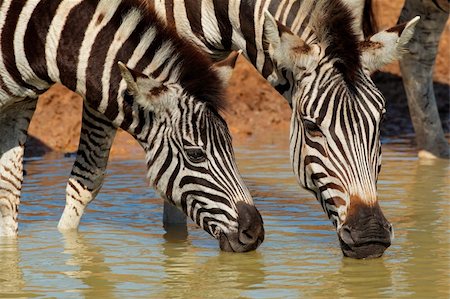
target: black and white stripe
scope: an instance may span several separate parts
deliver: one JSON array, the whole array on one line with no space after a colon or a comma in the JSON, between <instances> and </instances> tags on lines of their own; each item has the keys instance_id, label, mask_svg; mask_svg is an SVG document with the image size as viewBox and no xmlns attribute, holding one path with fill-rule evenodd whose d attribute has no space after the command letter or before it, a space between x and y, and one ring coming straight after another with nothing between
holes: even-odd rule
<instances>
[{"instance_id":1,"label":"black and white stripe","mask_svg":"<svg viewBox=\"0 0 450 299\"><path fill-rule=\"evenodd\" d=\"M408 24L408 33L402 32L405 26L379 33L369 40L360 41L362 34L355 31L357 24L346 5L356 10L364 8L364 0L231 0L224 1L211 0L151 0L157 12L167 23L174 24L180 34L187 37L214 58L221 57L230 51L240 49L257 70L286 98L293 110L291 130L291 158L294 171L301 185L315 193L317 198L339 233L350 225L352 230L364 230L367 225L377 222L383 245L390 243L391 227L382 214L377 202L376 183L381 161L381 151L379 127L384 110L384 99L369 77L369 72L398 57L404 42L409 39L414 23ZM277 29L268 34L266 11L280 22ZM367 238L373 240L379 237L361 233L360 239ZM281 38L281 47L274 49L274 43ZM366 210L373 211L371 216L363 216ZM373 253L360 253L359 257L369 256ZM297 48L288 49L289 44L296 44ZM398 46L392 46L399 40Z\"/></svg>"},{"instance_id":2,"label":"black and white stripe","mask_svg":"<svg viewBox=\"0 0 450 299\"><path fill-rule=\"evenodd\" d=\"M151 9L139 1L123 0L7 0L1 2L0 13L0 84L0 121L3 133L0 137L0 167L4 167L0 181L0 201L2 216L0 232L4 235L15 235L17 228L17 209L22 177L22 159L24 138L38 95L56 82L60 82L84 97L83 124L78 154L67 188L66 206L59 224L59 229L75 229L86 206L96 195L101 186L110 148L117 128L125 129L138 140L147 153L148 176L152 184L162 197L179 207L200 226L219 240L223 250L244 251L255 249L263 240L264 232L260 215L253 205L252 199L237 170L227 125L218 113L224 104L222 79L232 66L225 63L215 66L189 43L180 39L174 30L164 26ZM247 223L257 224L249 228ZM3 126L12 123L10 127Z\"/></svg>"}]
</instances>

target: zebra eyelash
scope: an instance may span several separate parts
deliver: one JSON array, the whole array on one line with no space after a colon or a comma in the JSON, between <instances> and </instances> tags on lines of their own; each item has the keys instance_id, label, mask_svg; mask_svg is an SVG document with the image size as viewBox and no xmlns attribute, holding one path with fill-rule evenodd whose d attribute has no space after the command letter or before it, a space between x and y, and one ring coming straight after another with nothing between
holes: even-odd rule
<instances>
[{"instance_id":1,"label":"zebra eyelash","mask_svg":"<svg viewBox=\"0 0 450 299\"><path fill-rule=\"evenodd\" d=\"M206 161L206 154L203 148L202 147L194 146L186 146L185 145L184 150L189 160L193 163L202 163Z\"/></svg>"},{"instance_id":2,"label":"zebra eyelash","mask_svg":"<svg viewBox=\"0 0 450 299\"><path fill-rule=\"evenodd\" d=\"M303 125L305 129L306 132L313 137L322 137L323 135L323 133L317 124L309 120L303 119Z\"/></svg>"}]
</instances>

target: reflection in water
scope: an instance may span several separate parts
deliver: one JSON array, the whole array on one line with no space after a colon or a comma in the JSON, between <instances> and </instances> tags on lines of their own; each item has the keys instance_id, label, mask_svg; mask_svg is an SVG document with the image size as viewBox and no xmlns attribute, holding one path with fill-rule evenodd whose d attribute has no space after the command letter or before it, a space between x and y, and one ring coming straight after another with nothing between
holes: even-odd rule
<instances>
[{"instance_id":1,"label":"reflection in water","mask_svg":"<svg viewBox=\"0 0 450 299\"><path fill-rule=\"evenodd\" d=\"M450 194L449 174L450 166L446 160L426 165L415 158L415 153L405 151L400 147L384 147L384 161L379 183L380 204L389 220L394 224L396 238L382 259L370 260L355 260L342 257L333 228L313 196L299 188L292 174L288 158L288 149L269 145L257 145L237 150L238 163L265 222L266 240L257 251L243 254L222 253L218 249L218 242L190 222L187 227L161 227L162 202L147 186L142 161L111 161L104 186L97 200L90 205L81 223L80 232L61 235L55 227L64 204L65 183L73 160L54 156L47 159L29 160L26 165L29 175L25 178L20 218L20 235L17 241L0 243L0 297L113 298L185 298L327 298L334 297L351 298L449 298L450 252L449 236Z\"/></svg>"},{"instance_id":2,"label":"reflection in water","mask_svg":"<svg viewBox=\"0 0 450 299\"><path fill-rule=\"evenodd\" d=\"M437 190L443 189L448 191L449 181L449 172L447 167L441 167L448 161L438 160L434 161L423 161L415 164L415 178L406 186L408 200L406 221L407 225L405 243L407 244L408 262L404 264L405 281L409 282L411 292L419 297L438 298L444 296L449 291L450 249L450 241L448 237L450 212L448 198L449 192L442 194ZM416 269L420 269L421 275L416 275ZM441 265L446 265L447 269L443 269ZM447 238L443 237L447 234Z\"/></svg>"},{"instance_id":3,"label":"reflection in water","mask_svg":"<svg viewBox=\"0 0 450 299\"><path fill-rule=\"evenodd\" d=\"M67 232L63 234L64 244L64 253L69 255L66 264L72 268L75 267L75 269L64 272L68 277L78 279L83 284L82 293L85 298L114 298L114 284L111 280L111 274L112 272L105 262L105 258L103 254L103 249L97 245L95 245L95 239L91 242L83 233L73 232Z\"/></svg>"},{"instance_id":4,"label":"reflection in water","mask_svg":"<svg viewBox=\"0 0 450 299\"><path fill-rule=\"evenodd\" d=\"M23 272L19 266L20 260L20 255L18 247L18 243L16 239L4 238L0 237L0 298L7 297L14 297L22 293L25 283L23 276Z\"/></svg>"},{"instance_id":5,"label":"reflection in water","mask_svg":"<svg viewBox=\"0 0 450 299\"><path fill-rule=\"evenodd\" d=\"M335 288L340 296L346 298L392 298L392 294L386 294L392 285L392 271L385 263L384 259L356 260L347 258L343 258L341 266L337 275L340 279L335 281Z\"/></svg>"},{"instance_id":6,"label":"reflection in water","mask_svg":"<svg viewBox=\"0 0 450 299\"><path fill-rule=\"evenodd\" d=\"M256 285L262 285L264 282L265 273L263 269L262 255L258 252L253 252L241 254L221 252L212 256L198 253L190 242L186 239L184 235L174 231L166 233L165 238L167 241L162 244L164 257L163 258L163 264L165 276L162 282L164 286L164 291L160 294L156 294L155 298L184 298L188 297L193 298L237 298Z\"/></svg>"}]
</instances>

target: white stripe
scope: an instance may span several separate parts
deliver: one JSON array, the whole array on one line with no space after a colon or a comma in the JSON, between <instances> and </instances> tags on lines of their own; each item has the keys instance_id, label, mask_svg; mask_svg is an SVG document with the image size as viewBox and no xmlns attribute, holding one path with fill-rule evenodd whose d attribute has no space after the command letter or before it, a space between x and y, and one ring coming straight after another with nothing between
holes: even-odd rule
<instances>
[{"instance_id":1,"label":"white stripe","mask_svg":"<svg viewBox=\"0 0 450 299\"><path fill-rule=\"evenodd\" d=\"M93 17L87 28L80 50L79 57L79 63L77 69L77 85L76 90L84 99L86 96L86 72L88 65L89 60L91 53L92 47L98 34L108 23L115 13L117 9L121 2L120 0L101 0L97 7ZM98 20L101 14L103 18L99 24Z\"/></svg>"},{"instance_id":2,"label":"white stripe","mask_svg":"<svg viewBox=\"0 0 450 299\"><path fill-rule=\"evenodd\" d=\"M105 59L105 63L103 71L102 80L102 99L98 109L102 113L104 113L108 105L110 83L111 71L113 67L119 67L115 63L115 59L119 50L127 40L134 30L142 18L141 14L138 10L134 9L127 14L127 15L123 17L122 23L115 33L114 38L109 48Z\"/></svg>"},{"instance_id":3,"label":"white stripe","mask_svg":"<svg viewBox=\"0 0 450 299\"><path fill-rule=\"evenodd\" d=\"M79 4L83 0L72 0L70 1L65 1L61 2L51 23L49 27L49 31L46 38L45 51L45 55L47 66L47 70L48 74L52 81L56 82L60 82L60 73L57 64L57 52L62 32L68 16L73 8Z\"/></svg>"},{"instance_id":4,"label":"white stripe","mask_svg":"<svg viewBox=\"0 0 450 299\"><path fill-rule=\"evenodd\" d=\"M186 10L184 5L184 1L175 0L173 9L175 24L177 31L181 34L186 37L193 43L202 48L206 50L207 48L205 47L203 42L192 32L189 20L187 16Z\"/></svg>"},{"instance_id":5,"label":"white stripe","mask_svg":"<svg viewBox=\"0 0 450 299\"><path fill-rule=\"evenodd\" d=\"M228 14L231 25L233 29L232 34L232 46L234 50L238 50L241 49L243 50L243 54L248 58L248 56L246 52L246 42L240 30L238 32L237 28L240 28L239 20L240 6L240 1L230 1L228 8Z\"/></svg>"},{"instance_id":6,"label":"white stripe","mask_svg":"<svg viewBox=\"0 0 450 299\"><path fill-rule=\"evenodd\" d=\"M165 40L161 45L156 52L152 61L144 70L143 73L146 74L150 74L160 67L163 63L165 63L168 58L172 56L175 51L173 47L172 42L169 40ZM174 59L175 61L176 57L175 55Z\"/></svg>"},{"instance_id":7,"label":"white stripe","mask_svg":"<svg viewBox=\"0 0 450 299\"><path fill-rule=\"evenodd\" d=\"M134 68L141 59L145 54L147 50L152 43L156 35L156 28L150 27L142 36L140 41L138 45L135 49L130 59L126 63L127 67ZM118 105L119 111L123 111L122 106L123 108L123 99L122 94L126 87L125 80L122 79L119 86L117 98ZM139 122L139 118L135 117L130 127L130 131L132 132ZM123 121L123 113L119 113L114 123L119 124ZM145 129L144 131L140 134L145 134Z\"/></svg>"},{"instance_id":8,"label":"white stripe","mask_svg":"<svg viewBox=\"0 0 450 299\"><path fill-rule=\"evenodd\" d=\"M260 0L258 0L256 4L254 14L255 38L255 42L258 50L257 53L256 64L256 68L261 71L263 70L265 60L266 56L263 49L264 22L264 15L260 15L259 12L260 10L256 9L256 8L261 6ZM267 11L270 3L269 1L265 1L262 11Z\"/></svg>"},{"instance_id":9,"label":"white stripe","mask_svg":"<svg viewBox=\"0 0 450 299\"><path fill-rule=\"evenodd\" d=\"M20 86L15 81L11 76L6 69L3 59L3 55L0 55L0 75L4 84L5 84L7 89L12 93L19 97L24 97L28 96L35 97L35 93ZM1 31L3 31L8 11L10 6L11 6L12 0L4 0L1 6L0 15L0 25ZM11 98L9 94L5 92L1 92L0 95L3 103L6 103Z\"/></svg>"},{"instance_id":10,"label":"white stripe","mask_svg":"<svg viewBox=\"0 0 450 299\"><path fill-rule=\"evenodd\" d=\"M14 50L16 61L17 68L23 80L27 83L34 86L39 89L43 90L49 88L50 84L44 81L37 76L32 69L26 57L24 45L25 40L25 35L30 19L35 8L39 3L39 1L27 1L20 14L17 23L17 25L14 36Z\"/></svg>"},{"instance_id":11,"label":"white stripe","mask_svg":"<svg viewBox=\"0 0 450 299\"><path fill-rule=\"evenodd\" d=\"M202 1L201 6L201 26L203 29L204 37L210 44L215 45L221 45L221 36L220 31L214 10L214 6L212 1Z\"/></svg>"},{"instance_id":12,"label":"white stripe","mask_svg":"<svg viewBox=\"0 0 450 299\"><path fill-rule=\"evenodd\" d=\"M160 18L166 23L167 23L166 13L165 4L165 0L154 0L154 5L155 11Z\"/></svg>"},{"instance_id":13,"label":"white stripe","mask_svg":"<svg viewBox=\"0 0 450 299\"><path fill-rule=\"evenodd\" d=\"M0 7L0 35L3 30L3 27L6 19L7 13L8 10L12 0L5 0ZM7 86L8 88L7 80L8 76L3 60L3 55L0 55L0 75L1 79ZM5 101L10 99L8 93L0 91L0 100L2 104L2 105L7 102ZM0 37L0 43L1 41L1 35Z\"/></svg>"}]
</instances>

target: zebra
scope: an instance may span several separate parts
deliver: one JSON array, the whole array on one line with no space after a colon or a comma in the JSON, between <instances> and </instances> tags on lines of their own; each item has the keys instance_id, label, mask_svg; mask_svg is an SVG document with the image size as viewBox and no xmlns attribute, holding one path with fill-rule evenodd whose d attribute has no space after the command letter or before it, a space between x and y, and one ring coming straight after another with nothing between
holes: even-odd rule
<instances>
[{"instance_id":1,"label":"zebra","mask_svg":"<svg viewBox=\"0 0 450 299\"><path fill-rule=\"evenodd\" d=\"M78 154L67 187L68 198L58 228L63 231L76 229L86 206L98 194L106 166L110 147L118 127L133 135L145 151L149 182L163 199L175 205L208 233L218 240L223 251L243 252L256 249L264 239L263 221L237 169L228 126L219 113L225 108L224 84L230 76L238 53L231 54L226 60L214 64L194 46L180 38L175 30L164 25L151 8L136 0L3 0L0 7L0 210L0 235L16 237L18 229L17 219L23 175L23 155L28 126L36 106L37 97L57 81L83 96L84 101L82 134Z\"/></svg>"},{"instance_id":2,"label":"zebra","mask_svg":"<svg viewBox=\"0 0 450 299\"><path fill-rule=\"evenodd\" d=\"M231 51L240 49L249 61L288 102L292 109L290 136L290 157L294 173L300 185L314 194L336 229L340 246L344 255L353 258L380 257L390 245L393 235L393 229L381 210L377 198L376 185L381 165L380 123L385 112L385 100L370 78L371 73L402 55L418 21L417 17L408 22L377 33L364 40L350 9L358 8L358 0L231 0L224 1L212 0L148 0L167 24L173 25L181 35L186 37L215 59L220 59Z\"/></svg>"}]
</instances>

